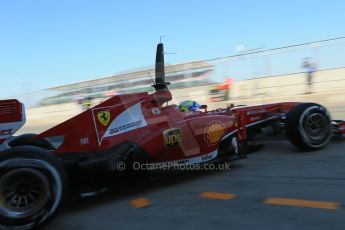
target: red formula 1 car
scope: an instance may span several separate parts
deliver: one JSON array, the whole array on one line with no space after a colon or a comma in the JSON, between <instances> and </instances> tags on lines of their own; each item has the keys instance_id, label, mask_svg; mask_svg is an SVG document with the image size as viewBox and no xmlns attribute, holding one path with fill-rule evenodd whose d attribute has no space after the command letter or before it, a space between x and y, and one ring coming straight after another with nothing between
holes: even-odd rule
<instances>
[{"instance_id":1,"label":"red formula 1 car","mask_svg":"<svg viewBox=\"0 0 345 230\"><path fill-rule=\"evenodd\" d=\"M26 134L15 137L11 136L25 123L25 113L23 105L16 100L0 100L0 227L7 229L30 229L46 223L56 212L69 187L76 187L91 183L91 179L109 178L105 175L117 175L126 168L126 173L120 175L131 175L134 171L134 163L140 166L150 164L150 170L162 170L177 166L213 163L222 159L233 160L242 158L253 147L249 143L257 133L275 133L284 132L291 143L303 150L315 150L324 147L330 140L333 134L340 135L345 134L345 123L341 121L332 121L327 111L323 106L313 103L281 103L253 106L232 107L208 112L206 105L200 108L204 111L188 112L181 112L176 105L168 105L172 97L165 81L164 66L163 45L158 43L156 58L156 80L153 86L156 90L154 94L140 93L115 96L100 104L40 134Z\"/></svg>"}]
</instances>

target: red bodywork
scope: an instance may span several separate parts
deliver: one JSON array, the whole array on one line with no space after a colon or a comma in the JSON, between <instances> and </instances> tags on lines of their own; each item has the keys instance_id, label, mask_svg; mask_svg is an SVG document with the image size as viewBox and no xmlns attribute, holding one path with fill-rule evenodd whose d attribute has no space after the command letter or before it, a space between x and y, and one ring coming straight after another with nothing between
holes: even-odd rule
<instances>
[{"instance_id":1,"label":"red bodywork","mask_svg":"<svg viewBox=\"0 0 345 230\"><path fill-rule=\"evenodd\" d=\"M141 93L115 96L93 108L86 111L40 134L40 138L49 138L57 136L63 136L64 141L55 151L56 155L67 153L93 153L102 152L125 141L129 141L138 144L150 157L155 162L160 162L180 160L211 154L215 156L220 142L227 136L234 134L241 140L246 138L246 127L270 120L285 113L298 103L281 103L221 110L217 111L185 113L179 111L177 105L163 105L172 99L171 92L165 88L150 95L146 93ZM171 136L166 133L172 130Z\"/></svg>"},{"instance_id":2,"label":"red bodywork","mask_svg":"<svg viewBox=\"0 0 345 230\"><path fill-rule=\"evenodd\" d=\"M338 128L338 130L339 134L344 135L345 135L345 122L341 122L337 124Z\"/></svg>"},{"instance_id":3,"label":"red bodywork","mask_svg":"<svg viewBox=\"0 0 345 230\"><path fill-rule=\"evenodd\" d=\"M9 99L11 100L0 100L0 144L5 140L11 136L25 123L25 119L24 106L19 101L14 99Z\"/></svg>"},{"instance_id":4,"label":"red bodywork","mask_svg":"<svg viewBox=\"0 0 345 230\"><path fill-rule=\"evenodd\" d=\"M217 137L211 142L207 140L207 127L215 123L223 127L222 135L235 130L234 117L226 115L210 115L206 113L183 113L179 111L176 105L162 106L173 98L168 90L160 90L153 94L141 93L115 96L93 108L84 112L69 120L40 134L40 138L58 136L64 136L63 144L54 153L58 155L64 153L80 153L101 152L126 141L130 141L139 145L155 162L179 160L209 153L215 151L222 136ZM171 139L181 138L181 140L170 140L179 144L175 145L169 146L169 140L165 140L164 132L171 129L179 130L180 132L177 137L172 135L167 137ZM102 124L98 116L108 112L109 117L107 122Z\"/></svg>"}]
</instances>

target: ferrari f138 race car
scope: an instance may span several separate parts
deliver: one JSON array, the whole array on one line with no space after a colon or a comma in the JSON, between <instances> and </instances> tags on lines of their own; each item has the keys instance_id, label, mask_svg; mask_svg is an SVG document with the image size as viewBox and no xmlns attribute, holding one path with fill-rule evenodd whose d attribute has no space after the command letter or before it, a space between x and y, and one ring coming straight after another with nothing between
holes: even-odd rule
<instances>
[{"instance_id":1,"label":"ferrari f138 race car","mask_svg":"<svg viewBox=\"0 0 345 230\"><path fill-rule=\"evenodd\" d=\"M201 106L199 111L181 112L177 105L171 104L172 96L165 78L163 44L157 45L154 87L156 91L150 95L146 92L114 96L98 105L62 123L39 134L25 134L14 137L13 135L25 122L25 106L17 100L0 100L0 227L6 229L31 229L45 224L57 211L61 202L68 192L69 188L81 185L81 181L87 182L91 178L103 178L107 175L114 175L125 168L116 167L120 164L126 166L127 176L133 171L132 162L149 163L158 166L172 166L214 163L220 160L233 160L243 158L251 147L249 143L258 133L275 134L285 132L287 139L294 145L303 150L315 150L326 147L333 135L345 135L345 121L332 121L326 108L318 104L291 102L249 106L232 107L208 111L206 105Z\"/></svg>"}]
</instances>

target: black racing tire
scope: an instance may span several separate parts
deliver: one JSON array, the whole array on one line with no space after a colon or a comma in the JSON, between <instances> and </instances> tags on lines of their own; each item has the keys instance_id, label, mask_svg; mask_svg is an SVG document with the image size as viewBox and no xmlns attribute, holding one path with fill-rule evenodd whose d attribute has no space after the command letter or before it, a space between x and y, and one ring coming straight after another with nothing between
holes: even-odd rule
<instances>
[{"instance_id":1,"label":"black racing tire","mask_svg":"<svg viewBox=\"0 0 345 230\"><path fill-rule=\"evenodd\" d=\"M23 146L25 145L30 146L34 146L49 150L53 150L54 148L53 144L48 140L43 138L38 138L38 134L28 133L27 134L23 134L12 138L8 141L8 145L11 147Z\"/></svg>"},{"instance_id":2,"label":"black racing tire","mask_svg":"<svg viewBox=\"0 0 345 230\"><path fill-rule=\"evenodd\" d=\"M64 168L57 159L48 151L37 147L27 146L15 147L0 153L0 229L14 229L18 230L35 229L40 227L47 223L56 214L63 199L67 191L67 177Z\"/></svg>"},{"instance_id":3,"label":"black racing tire","mask_svg":"<svg viewBox=\"0 0 345 230\"><path fill-rule=\"evenodd\" d=\"M324 147L328 144L332 137L332 121L327 109L320 105L315 103L303 103L299 104L290 110L287 115L287 119L285 127L286 136L291 143L302 150L310 151L320 149Z\"/></svg>"}]
</instances>

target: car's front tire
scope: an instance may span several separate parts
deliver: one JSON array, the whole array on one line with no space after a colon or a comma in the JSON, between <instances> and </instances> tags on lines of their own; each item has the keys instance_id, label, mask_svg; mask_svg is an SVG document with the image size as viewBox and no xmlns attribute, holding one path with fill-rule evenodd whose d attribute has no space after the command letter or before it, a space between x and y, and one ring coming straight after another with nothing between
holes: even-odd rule
<instances>
[{"instance_id":1,"label":"car's front tire","mask_svg":"<svg viewBox=\"0 0 345 230\"><path fill-rule=\"evenodd\" d=\"M303 103L299 104L290 110L287 115L287 119L285 129L288 140L293 144L299 148L303 150L317 150L322 148L328 144L332 136L332 125L330 116L326 108L318 104L312 103Z\"/></svg>"}]
</instances>

